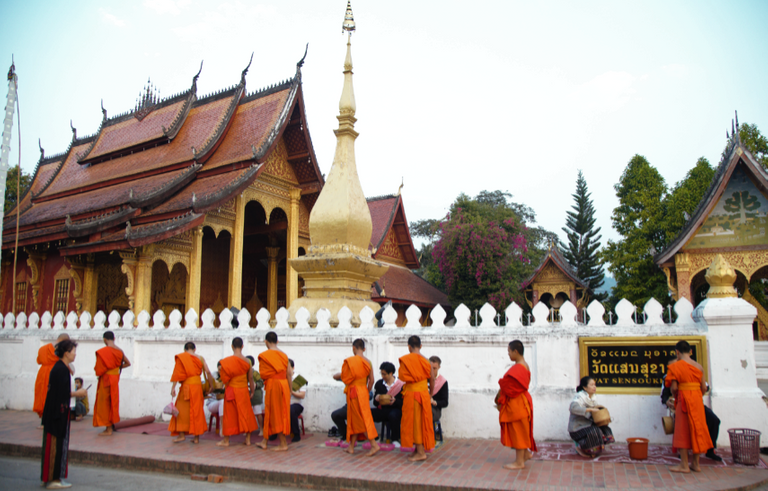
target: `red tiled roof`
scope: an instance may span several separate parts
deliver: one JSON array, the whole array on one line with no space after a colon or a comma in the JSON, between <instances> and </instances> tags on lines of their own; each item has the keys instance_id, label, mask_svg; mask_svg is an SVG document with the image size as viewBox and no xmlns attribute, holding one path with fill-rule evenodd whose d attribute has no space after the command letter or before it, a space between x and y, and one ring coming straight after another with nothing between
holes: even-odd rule
<instances>
[{"instance_id":1,"label":"red tiled roof","mask_svg":"<svg viewBox=\"0 0 768 491\"><path fill-rule=\"evenodd\" d=\"M273 93L239 105L237 109L231 126L226 136L212 157L205 163L204 170L209 170L233 163L249 160L253 158L253 147L258 150L265 143L276 123L290 92L290 87L279 92Z\"/></svg>"},{"instance_id":2,"label":"red tiled roof","mask_svg":"<svg viewBox=\"0 0 768 491\"><path fill-rule=\"evenodd\" d=\"M221 189L248 171L248 169L240 169L240 170L219 174L208 177L202 177L198 178L189 185L167 201L142 216L153 216L190 209L192 208L192 194L194 193L197 199L201 198L212 191Z\"/></svg>"},{"instance_id":3,"label":"red tiled roof","mask_svg":"<svg viewBox=\"0 0 768 491\"><path fill-rule=\"evenodd\" d=\"M371 242L375 247L379 246L389 230L398 200L398 196L393 195L380 198L372 198L368 200L368 205L372 221L372 229Z\"/></svg>"},{"instance_id":4,"label":"red tiled roof","mask_svg":"<svg viewBox=\"0 0 768 491\"><path fill-rule=\"evenodd\" d=\"M376 283L384 288L385 297L380 297L374 286L372 290L372 300L379 302L385 302L391 299L394 303L413 304L429 307L439 304L445 307L451 307L446 294L442 292L410 270L396 265L390 265L388 271Z\"/></svg>"},{"instance_id":5,"label":"red tiled roof","mask_svg":"<svg viewBox=\"0 0 768 491\"><path fill-rule=\"evenodd\" d=\"M96 210L100 210L128 203L131 188L135 196L147 193L162 186L182 174L187 169L181 169L176 171L134 180L107 187L103 187L87 192L33 204L31 208L21 216L20 225L23 226L63 218L70 214L74 220L77 215Z\"/></svg>"},{"instance_id":6,"label":"red tiled roof","mask_svg":"<svg viewBox=\"0 0 768 491\"><path fill-rule=\"evenodd\" d=\"M123 178L144 172L153 171L175 164L182 164L193 160L192 147L200 148L212 134L225 112L231 98L224 98L192 108L185 122L175 139L170 143L90 166L84 166L77 163L75 156L79 153L83 152L84 148L75 148L52 184L40 198L44 198L60 193L70 191L114 179Z\"/></svg>"},{"instance_id":7,"label":"red tiled roof","mask_svg":"<svg viewBox=\"0 0 768 491\"><path fill-rule=\"evenodd\" d=\"M123 149L128 148L163 137L164 133L163 129L168 130L174 121L183 109L187 98L181 98L177 102L154 110L140 121L132 115L125 117L123 121L103 127L94 146L88 154L80 156L81 161L85 159L89 160Z\"/></svg>"}]
</instances>

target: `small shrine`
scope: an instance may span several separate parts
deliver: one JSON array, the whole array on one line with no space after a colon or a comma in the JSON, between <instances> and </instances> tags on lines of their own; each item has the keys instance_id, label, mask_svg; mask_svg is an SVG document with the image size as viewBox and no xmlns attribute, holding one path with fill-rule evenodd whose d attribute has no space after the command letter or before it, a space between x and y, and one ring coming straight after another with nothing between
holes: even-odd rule
<instances>
[{"instance_id":1,"label":"small shrine","mask_svg":"<svg viewBox=\"0 0 768 491\"><path fill-rule=\"evenodd\" d=\"M540 302L544 302L553 312L555 316L558 310L565 302L570 301L575 305L580 312L587 307L592 292L588 285L580 279L562 255L555 243L550 243L547 253L532 275L521 285L521 289L524 293L527 304L532 308Z\"/></svg>"},{"instance_id":2,"label":"small shrine","mask_svg":"<svg viewBox=\"0 0 768 491\"><path fill-rule=\"evenodd\" d=\"M737 117L726 150L707 191L685 226L667 249L655 255L654 261L665 273L672 299L687 298L696 306L707 297L708 284L705 279L706 270L719 253L732 266L736 273L735 287L739 296L757 308L758 314L754 326L754 339L768 340L768 312L749 291L749 284L768 278L768 238L765 233L768 226L768 174L740 140Z\"/></svg>"}]
</instances>

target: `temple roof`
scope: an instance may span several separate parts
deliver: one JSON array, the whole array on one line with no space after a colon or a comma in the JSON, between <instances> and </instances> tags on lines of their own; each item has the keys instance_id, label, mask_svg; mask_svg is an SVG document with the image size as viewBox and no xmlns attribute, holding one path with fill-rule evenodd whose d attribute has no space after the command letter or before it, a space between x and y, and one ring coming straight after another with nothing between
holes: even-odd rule
<instances>
[{"instance_id":1,"label":"temple roof","mask_svg":"<svg viewBox=\"0 0 768 491\"><path fill-rule=\"evenodd\" d=\"M230 200L260 177L279 143L295 176L289 183L301 187L304 204L310 211L324 183L313 149L304 110L301 74L302 59L293 78L247 94L244 69L237 85L198 99L195 75L191 88L178 95L162 100L148 92L133 111L110 118L104 117L96 135L77 139L75 128L69 148L64 153L46 158L41 154L30 188L20 201L20 242L31 244L68 238L65 255L124 248L157 241L181 233L202 222L205 212ZM3 248L12 247L16 225L15 220L6 219L3 240Z\"/></svg>"},{"instance_id":2,"label":"temple roof","mask_svg":"<svg viewBox=\"0 0 768 491\"><path fill-rule=\"evenodd\" d=\"M684 227L666 249L654 256L654 261L657 265L674 264L674 255L685 247L708 218L722 197L735 172L743 171L754 186L758 188L764 195L768 196L768 173L743 144L740 139L738 130L735 130L729 139L729 144L717 169L710 185L692 215ZM768 241L762 239L762 245L742 246L733 246L751 249L757 248L762 249L768 248ZM763 208L762 213L767 213L768 211ZM719 252L721 248L717 248Z\"/></svg>"},{"instance_id":3,"label":"temple roof","mask_svg":"<svg viewBox=\"0 0 768 491\"><path fill-rule=\"evenodd\" d=\"M544 270L548 264L552 264L579 287L590 290L588 286L584 281L580 279L570 265L562 255L557 246L553 241L545 256L531 276L522 283L520 289L523 290L530 286L534 281Z\"/></svg>"},{"instance_id":4,"label":"temple roof","mask_svg":"<svg viewBox=\"0 0 768 491\"><path fill-rule=\"evenodd\" d=\"M418 256L412 241L403 206L402 198L399 194L368 198L367 201L372 221L372 228L371 243L374 248L373 258L381 260L387 249L382 247L388 237L394 240L398 248L405 266L411 269L419 268Z\"/></svg>"},{"instance_id":5,"label":"temple roof","mask_svg":"<svg viewBox=\"0 0 768 491\"><path fill-rule=\"evenodd\" d=\"M372 221L372 230L371 243L375 251L372 255L375 259L389 264L390 268L372 287L372 300L379 302L391 300L396 303L413 304L424 307L433 307L437 304L450 307L447 295L439 290L411 270L419 267L418 255L412 242L405 214L402 196L398 194L368 198L367 201ZM384 296L380 295L383 289Z\"/></svg>"}]
</instances>

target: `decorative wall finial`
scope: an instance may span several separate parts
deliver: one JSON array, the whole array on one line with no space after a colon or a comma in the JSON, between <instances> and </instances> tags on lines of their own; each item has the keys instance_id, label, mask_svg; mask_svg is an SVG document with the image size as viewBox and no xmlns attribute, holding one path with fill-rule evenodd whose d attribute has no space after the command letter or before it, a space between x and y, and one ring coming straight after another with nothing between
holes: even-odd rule
<instances>
[{"instance_id":1,"label":"decorative wall finial","mask_svg":"<svg viewBox=\"0 0 768 491\"><path fill-rule=\"evenodd\" d=\"M356 30L356 25L355 23L351 6L351 0L348 0L347 6L345 14L345 18L342 27L342 34L345 32L349 32L350 34Z\"/></svg>"},{"instance_id":2,"label":"decorative wall finial","mask_svg":"<svg viewBox=\"0 0 768 491\"><path fill-rule=\"evenodd\" d=\"M733 286L737 278L736 273L730 265L721 254L717 254L710 267L706 270L705 279L710 286L709 290L707 294L707 298L721 298L738 297L737 292Z\"/></svg>"},{"instance_id":3,"label":"decorative wall finial","mask_svg":"<svg viewBox=\"0 0 768 491\"><path fill-rule=\"evenodd\" d=\"M241 76L241 84L245 84L245 78L246 74L247 74L252 62L254 53L252 52L249 62L245 69L242 71Z\"/></svg>"}]
</instances>

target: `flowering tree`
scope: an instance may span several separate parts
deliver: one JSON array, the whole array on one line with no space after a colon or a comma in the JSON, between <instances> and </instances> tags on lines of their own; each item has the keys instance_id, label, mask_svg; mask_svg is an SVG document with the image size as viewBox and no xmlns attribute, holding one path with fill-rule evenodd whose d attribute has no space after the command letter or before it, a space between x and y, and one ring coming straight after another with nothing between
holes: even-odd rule
<instances>
[{"instance_id":1,"label":"flowering tree","mask_svg":"<svg viewBox=\"0 0 768 491\"><path fill-rule=\"evenodd\" d=\"M541 252L537 246L547 233L540 229L526 227L526 221L532 223L536 220L533 211L524 205L509 202L510 194L499 191L491 192L484 191L474 199L462 194L455 201L445 219L436 224L436 239L431 252L431 259L438 268L450 300L454 306L463 303L473 310L479 308L487 301L498 310L506 308L513 300L524 306L523 294L518 290L521 283L537 264Z\"/></svg>"}]
</instances>

